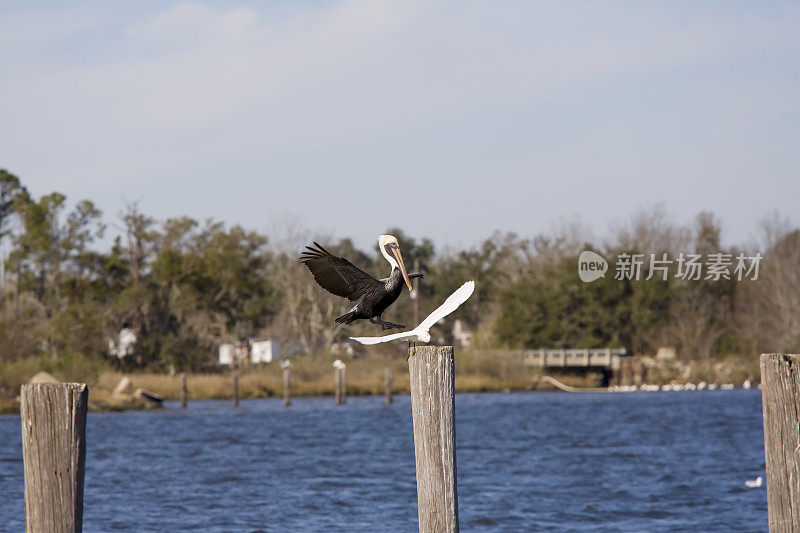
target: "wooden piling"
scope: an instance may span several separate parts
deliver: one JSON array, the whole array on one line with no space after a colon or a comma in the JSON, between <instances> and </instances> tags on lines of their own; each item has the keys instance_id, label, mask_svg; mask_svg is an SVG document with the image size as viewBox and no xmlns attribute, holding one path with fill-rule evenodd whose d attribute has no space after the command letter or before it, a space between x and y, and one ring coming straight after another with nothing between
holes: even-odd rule
<instances>
[{"instance_id":1,"label":"wooden piling","mask_svg":"<svg viewBox=\"0 0 800 533\"><path fill-rule=\"evenodd\" d=\"M341 366L336 366L335 369L334 379L335 381L334 385L335 391L335 405L344 405L346 402L346 368L343 363Z\"/></svg>"},{"instance_id":2,"label":"wooden piling","mask_svg":"<svg viewBox=\"0 0 800 533\"><path fill-rule=\"evenodd\" d=\"M187 377L185 372L181 372L181 407L186 409L187 405Z\"/></svg>"},{"instance_id":3,"label":"wooden piling","mask_svg":"<svg viewBox=\"0 0 800 533\"><path fill-rule=\"evenodd\" d=\"M455 445L454 351L452 346L413 346L409 348L409 368L416 465L419 525L419 532L458 532L457 475Z\"/></svg>"},{"instance_id":4,"label":"wooden piling","mask_svg":"<svg viewBox=\"0 0 800 533\"><path fill-rule=\"evenodd\" d=\"M341 378L338 367L334 367L334 395L335 405L340 405L340 380Z\"/></svg>"},{"instance_id":5,"label":"wooden piling","mask_svg":"<svg viewBox=\"0 0 800 533\"><path fill-rule=\"evenodd\" d=\"M347 399L346 394L346 366L343 365L340 370L341 374L340 381L340 393L341 405L345 404Z\"/></svg>"},{"instance_id":6,"label":"wooden piling","mask_svg":"<svg viewBox=\"0 0 800 533\"><path fill-rule=\"evenodd\" d=\"M25 492L26 532L82 532L83 494L86 444L85 434L88 399L88 386L80 383L42 383L23 385L21 389L21 415Z\"/></svg>"},{"instance_id":7,"label":"wooden piling","mask_svg":"<svg viewBox=\"0 0 800 533\"><path fill-rule=\"evenodd\" d=\"M800 531L800 506L795 502L800 502L800 354L762 354L760 358L766 468L768 519L770 531Z\"/></svg>"},{"instance_id":8,"label":"wooden piling","mask_svg":"<svg viewBox=\"0 0 800 533\"><path fill-rule=\"evenodd\" d=\"M385 402L387 405L393 403L392 378L393 380L392 372L392 368L386 368L385 373Z\"/></svg>"},{"instance_id":9,"label":"wooden piling","mask_svg":"<svg viewBox=\"0 0 800 533\"><path fill-rule=\"evenodd\" d=\"M291 384L291 370L289 366L286 366L283 370L283 402L284 406L289 406L291 403L291 392L290 388Z\"/></svg>"},{"instance_id":10,"label":"wooden piling","mask_svg":"<svg viewBox=\"0 0 800 533\"><path fill-rule=\"evenodd\" d=\"M234 369L232 378L233 384L233 405L238 407L239 403L239 390L238 369Z\"/></svg>"}]
</instances>

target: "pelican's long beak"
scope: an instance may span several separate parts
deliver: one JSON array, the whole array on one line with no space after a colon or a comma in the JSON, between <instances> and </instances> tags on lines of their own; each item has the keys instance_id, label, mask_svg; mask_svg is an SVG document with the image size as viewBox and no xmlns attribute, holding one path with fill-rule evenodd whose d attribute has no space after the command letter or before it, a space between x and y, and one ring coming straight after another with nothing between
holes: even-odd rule
<instances>
[{"instance_id":1,"label":"pelican's long beak","mask_svg":"<svg viewBox=\"0 0 800 533\"><path fill-rule=\"evenodd\" d=\"M398 248L392 248L392 252L397 260L401 270L401 272L404 278L405 282L409 289L409 292L413 290L400 252Z\"/></svg>"}]
</instances>

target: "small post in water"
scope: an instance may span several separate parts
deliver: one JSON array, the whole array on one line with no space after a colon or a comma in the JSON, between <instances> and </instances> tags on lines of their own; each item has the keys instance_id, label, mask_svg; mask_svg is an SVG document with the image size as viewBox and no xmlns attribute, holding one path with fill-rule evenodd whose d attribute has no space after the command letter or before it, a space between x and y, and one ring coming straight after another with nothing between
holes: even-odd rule
<instances>
[{"instance_id":1,"label":"small post in water","mask_svg":"<svg viewBox=\"0 0 800 533\"><path fill-rule=\"evenodd\" d=\"M186 409L187 405L187 377L185 372L181 372L181 407Z\"/></svg>"},{"instance_id":2,"label":"small post in water","mask_svg":"<svg viewBox=\"0 0 800 533\"><path fill-rule=\"evenodd\" d=\"M339 379L340 387L340 405L344 405L346 402L346 365L343 363L340 369L340 381Z\"/></svg>"},{"instance_id":3,"label":"small post in water","mask_svg":"<svg viewBox=\"0 0 800 533\"><path fill-rule=\"evenodd\" d=\"M385 373L385 403L390 405L393 401L392 382L392 368L386 368Z\"/></svg>"},{"instance_id":4,"label":"small post in water","mask_svg":"<svg viewBox=\"0 0 800 533\"><path fill-rule=\"evenodd\" d=\"M238 368L234 368L232 377L233 383L233 405L238 407L239 403L239 383L238 376L239 378Z\"/></svg>"},{"instance_id":5,"label":"small post in water","mask_svg":"<svg viewBox=\"0 0 800 533\"><path fill-rule=\"evenodd\" d=\"M287 359L281 363L281 367L283 370L283 402L284 406L289 406L291 403L291 362Z\"/></svg>"},{"instance_id":6,"label":"small post in water","mask_svg":"<svg viewBox=\"0 0 800 533\"><path fill-rule=\"evenodd\" d=\"M409 367L416 466L418 501L419 531L425 533L458 532L457 475L455 445L454 362L454 351L452 346L415 346L412 342L409 347Z\"/></svg>"},{"instance_id":7,"label":"small post in water","mask_svg":"<svg viewBox=\"0 0 800 533\"><path fill-rule=\"evenodd\" d=\"M346 402L346 365L340 360L338 359L334 361L333 366L335 370L335 376L334 374L335 381L334 385L335 389L335 405L344 405Z\"/></svg>"},{"instance_id":8,"label":"small post in water","mask_svg":"<svg viewBox=\"0 0 800 533\"><path fill-rule=\"evenodd\" d=\"M22 385L20 401L25 489L26 532L51 531L80 532L82 528L83 496L86 443L85 438L86 418L88 402L88 387L81 383L42 383Z\"/></svg>"},{"instance_id":9,"label":"small post in water","mask_svg":"<svg viewBox=\"0 0 800 533\"><path fill-rule=\"evenodd\" d=\"M800 354L762 354L760 360L762 387L763 420L766 464L767 498L769 531L800 531L800 506L795 503L800 501Z\"/></svg>"}]
</instances>

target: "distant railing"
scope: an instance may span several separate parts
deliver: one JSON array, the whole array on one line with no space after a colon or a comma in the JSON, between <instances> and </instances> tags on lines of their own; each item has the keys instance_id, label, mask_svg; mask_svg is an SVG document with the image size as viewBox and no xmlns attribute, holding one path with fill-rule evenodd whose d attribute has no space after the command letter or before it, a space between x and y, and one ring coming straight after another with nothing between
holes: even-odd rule
<instances>
[{"instance_id":1,"label":"distant railing","mask_svg":"<svg viewBox=\"0 0 800 533\"><path fill-rule=\"evenodd\" d=\"M619 368L619 357L630 356L625 348L602 348L598 349L549 349L527 350L522 353L526 363L533 366L550 367L596 367Z\"/></svg>"}]
</instances>

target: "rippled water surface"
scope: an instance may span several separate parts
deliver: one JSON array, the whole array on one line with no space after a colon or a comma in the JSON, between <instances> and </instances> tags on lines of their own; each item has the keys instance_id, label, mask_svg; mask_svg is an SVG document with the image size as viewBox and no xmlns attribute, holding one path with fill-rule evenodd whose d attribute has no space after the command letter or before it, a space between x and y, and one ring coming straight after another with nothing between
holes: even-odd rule
<instances>
[{"instance_id":1,"label":"rippled water surface","mask_svg":"<svg viewBox=\"0 0 800 533\"><path fill-rule=\"evenodd\" d=\"M458 487L461 526L463 531L761 531L767 528L766 488L747 489L743 481L765 473L759 390L572 395L561 393L463 394L456 399ZM414 531L417 526L414 450L409 398L405 396L385 407L379 397L349 398L346 406L334 408L332 398L296 399L288 410L277 400L250 400L235 408L225 402L191 402L186 412L171 403L162 411L89 414L84 516L84 531ZM0 416L0 531L24 531L23 473L18 415Z\"/></svg>"}]
</instances>

